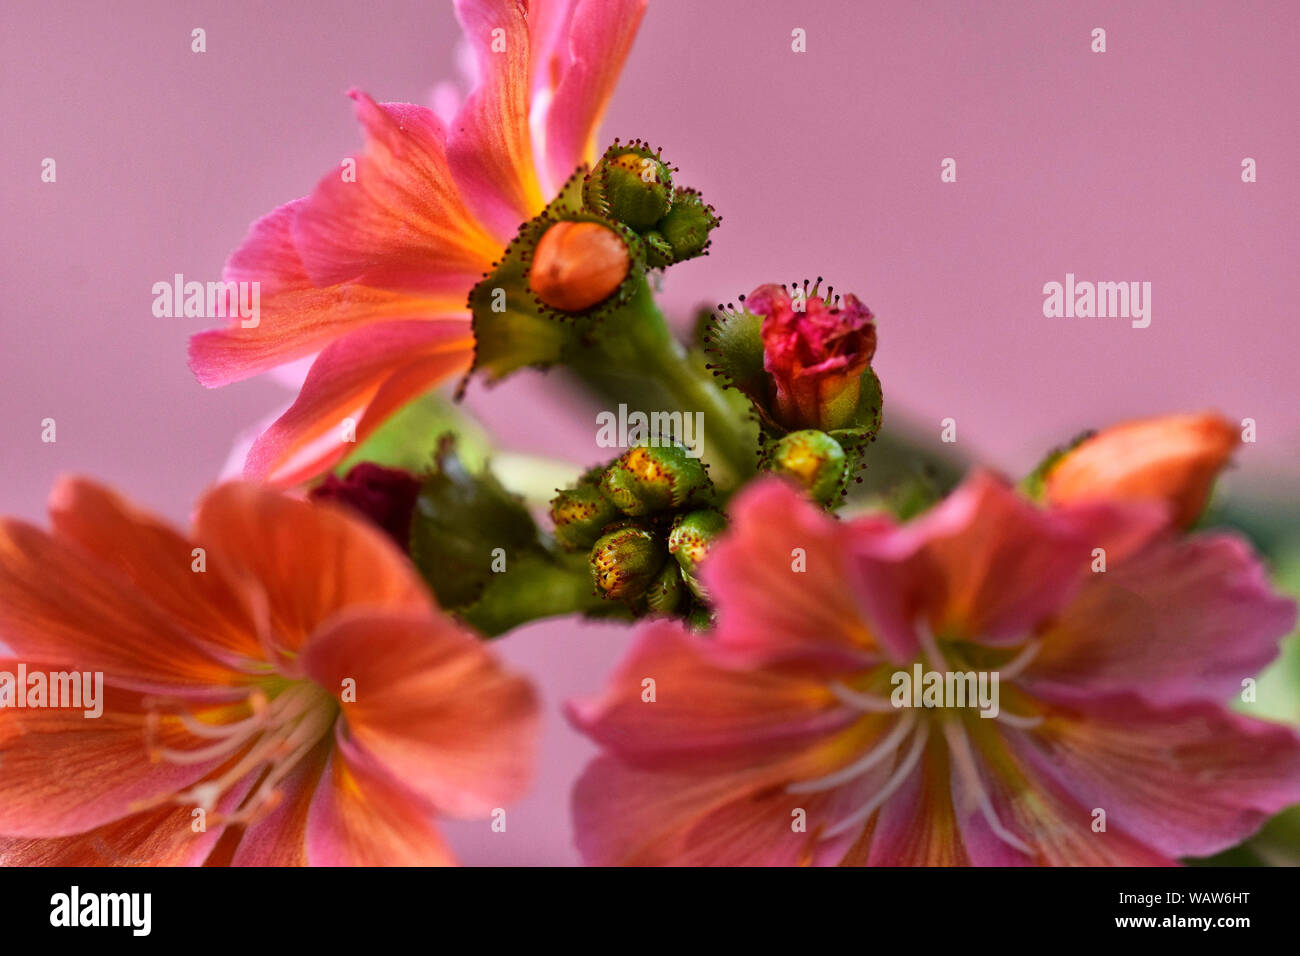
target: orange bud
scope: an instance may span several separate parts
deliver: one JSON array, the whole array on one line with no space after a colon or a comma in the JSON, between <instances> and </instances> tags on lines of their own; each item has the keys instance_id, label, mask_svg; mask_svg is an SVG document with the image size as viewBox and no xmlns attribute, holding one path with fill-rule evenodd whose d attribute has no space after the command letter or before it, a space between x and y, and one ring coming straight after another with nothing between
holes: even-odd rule
<instances>
[{"instance_id":1,"label":"orange bud","mask_svg":"<svg viewBox=\"0 0 1300 956\"><path fill-rule=\"evenodd\" d=\"M1068 452L1046 477L1046 497L1052 504L1099 499L1144 500L1165 500L1172 506L1174 523L1183 528L1193 523L1202 512L1218 472L1224 467L1240 438L1236 426L1216 415L1207 413L1198 415L1175 415L1129 422L1103 430Z\"/></svg>"},{"instance_id":2,"label":"orange bud","mask_svg":"<svg viewBox=\"0 0 1300 956\"><path fill-rule=\"evenodd\" d=\"M544 304L562 311L577 312L594 306L610 296L627 277L631 263L630 254L623 239L611 229L598 223L561 221L552 226L543 234L536 247L528 280L532 290Z\"/></svg>"}]
</instances>

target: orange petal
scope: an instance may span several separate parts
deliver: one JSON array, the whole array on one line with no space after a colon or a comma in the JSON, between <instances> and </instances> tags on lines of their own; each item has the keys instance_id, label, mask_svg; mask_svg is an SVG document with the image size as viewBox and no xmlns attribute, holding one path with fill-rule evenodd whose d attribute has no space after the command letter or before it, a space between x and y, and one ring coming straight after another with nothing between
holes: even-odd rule
<instances>
[{"instance_id":1,"label":"orange petal","mask_svg":"<svg viewBox=\"0 0 1300 956\"><path fill-rule=\"evenodd\" d=\"M86 479L68 478L58 480L51 495L49 507L54 531L84 549L95 561L118 572L168 620L192 637L244 658L258 658L262 654L254 616L247 593L217 567L205 567L196 571L195 545L150 514L138 510L110 490Z\"/></svg>"},{"instance_id":2,"label":"orange petal","mask_svg":"<svg viewBox=\"0 0 1300 956\"><path fill-rule=\"evenodd\" d=\"M530 36L524 6L514 0L456 0L456 12L477 59L479 82L455 117L449 137L448 156L456 180L477 214L492 228L502 245L514 237L520 225L538 214L546 206L534 165L529 120L530 84L529 80Z\"/></svg>"},{"instance_id":3,"label":"orange petal","mask_svg":"<svg viewBox=\"0 0 1300 956\"><path fill-rule=\"evenodd\" d=\"M383 532L338 508L295 499L262 486L236 482L218 486L202 499L195 521L195 539L209 550L209 565L235 569L259 581L265 590L270 628L275 640L286 650L295 651L309 634L335 613L354 604L427 612L432 601L407 558L397 550Z\"/></svg>"},{"instance_id":4,"label":"orange petal","mask_svg":"<svg viewBox=\"0 0 1300 956\"><path fill-rule=\"evenodd\" d=\"M248 478L288 486L315 477L348 454L396 410L443 381L465 370L472 360L473 343L468 324L459 318L434 321L380 323L357 330L333 343L316 359L296 401L251 447L244 471Z\"/></svg>"},{"instance_id":5,"label":"orange petal","mask_svg":"<svg viewBox=\"0 0 1300 956\"><path fill-rule=\"evenodd\" d=\"M1173 522L1183 528L1193 523L1203 510L1214 481L1241 439L1237 427L1220 416L1208 413L1197 415L1175 415L1129 422L1103 430L1073 449L1049 472L1046 483L1047 499L1055 503L1102 499L1165 501L1173 508Z\"/></svg>"},{"instance_id":6,"label":"orange petal","mask_svg":"<svg viewBox=\"0 0 1300 956\"><path fill-rule=\"evenodd\" d=\"M483 817L521 794L531 777L537 731L537 701L529 682L504 670L477 638L440 613L361 611L341 616L303 647L302 668L320 685L336 693L347 679L355 681L356 701L342 703L346 740L447 815Z\"/></svg>"},{"instance_id":7,"label":"orange petal","mask_svg":"<svg viewBox=\"0 0 1300 956\"><path fill-rule=\"evenodd\" d=\"M221 764L221 758L185 765L151 761L145 719L137 695L104 686L104 711L97 719L84 716L84 709L0 708L0 751L3 755L3 771L0 775L0 835L35 837L57 837L78 834L130 816L142 803L164 800L194 784ZM195 742L177 722L164 720L156 728L154 742L161 747L194 749ZM0 670L16 673L15 661L0 661ZM27 663L28 671L58 669L54 666Z\"/></svg>"},{"instance_id":8,"label":"orange petal","mask_svg":"<svg viewBox=\"0 0 1300 956\"><path fill-rule=\"evenodd\" d=\"M432 822L430 809L402 786L384 774L375 772L364 759L355 764L346 760L337 751L332 754L310 808L307 824L307 858L313 866L448 866L456 863L450 850Z\"/></svg>"},{"instance_id":9,"label":"orange petal","mask_svg":"<svg viewBox=\"0 0 1300 956\"><path fill-rule=\"evenodd\" d=\"M208 643L178 621L127 573L66 540L16 520L0 519L0 639L19 659L44 660L80 670L103 671L109 683L162 694L222 694L240 679L214 642ZM169 577L188 572L192 559L187 549L148 558L153 566L132 569L144 580L159 578L162 592ZM162 569L169 560L176 564L174 572Z\"/></svg>"},{"instance_id":10,"label":"orange petal","mask_svg":"<svg viewBox=\"0 0 1300 956\"><path fill-rule=\"evenodd\" d=\"M274 809L248 826L240 836L230 861L233 866L303 866L307 864L307 825L309 810L334 742L327 738L312 753L302 760L277 788L280 794L279 802Z\"/></svg>"}]
</instances>

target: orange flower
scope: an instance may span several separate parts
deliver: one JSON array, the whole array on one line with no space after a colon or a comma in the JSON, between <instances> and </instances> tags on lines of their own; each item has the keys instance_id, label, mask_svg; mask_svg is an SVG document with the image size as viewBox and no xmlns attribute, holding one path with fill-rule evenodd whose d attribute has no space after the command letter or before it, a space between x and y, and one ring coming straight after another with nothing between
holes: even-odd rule
<instances>
[{"instance_id":1,"label":"orange flower","mask_svg":"<svg viewBox=\"0 0 1300 956\"><path fill-rule=\"evenodd\" d=\"M1134 421L1107 428L1070 451L1052 469L1046 479L1046 499L1055 504L1095 499L1140 500L1163 500L1171 506L1173 521L1182 528L1192 524L1203 510L1218 472L1224 467L1240 439L1235 425L1216 415L1207 413L1196 415L1176 415Z\"/></svg>"},{"instance_id":2,"label":"orange flower","mask_svg":"<svg viewBox=\"0 0 1300 956\"><path fill-rule=\"evenodd\" d=\"M80 708L0 708L0 862L7 864L443 864L455 862L433 823L436 814L483 817L518 794L529 778L536 719L535 695L525 680L505 672L477 639L437 609L406 559L381 532L331 504L309 504L248 483L220 485L200 502L193 537L185 537L92 482L61 480L51 496L52 533L12 520L0 520L0 640L9 647L0 671L102 673L102 715L95 719Z\"/></svg>"},{"instance_id":3,"label":"orange flower","mask_svg":"<svg viewBox=\"0 0 1300 956\"><path fill-rule=\"evenodd\" d=\"M254 224L225 267L225 281L259 283L260 306L258 319L200 333L191 340L190 366L207 388L226 385L307 357L317 356L294 404L253 443L243 475L285 486L305 481L328 469L401 407L438 384L469 369L475 346L466 300L471 289L492 267L521 226L541 212L580 165L596 159L594 134L644 11L645 0L456 0L456 11L476 56L478 82L447 125L426 106L377 102L358 90L351 93L367 142L353 169L337 168L322 178L312 194L281 206Z\"/></svg>"}]
</instances>

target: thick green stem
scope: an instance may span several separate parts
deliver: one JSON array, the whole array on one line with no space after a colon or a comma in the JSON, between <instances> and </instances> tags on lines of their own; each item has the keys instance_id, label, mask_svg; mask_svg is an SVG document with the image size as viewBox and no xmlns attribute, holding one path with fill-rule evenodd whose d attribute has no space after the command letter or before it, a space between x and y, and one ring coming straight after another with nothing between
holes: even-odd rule
<instances>
[{"instance_id":1,"label":"thick green stem","mask_svg":"<svg viewBox=\"0 0 1300 956\"><path fill-rule=\"evenodd\" d=\"M518 626L540 619L579 613L601 616L628 617L625 607L601 597L594 589L585 554L540 555L530 554L518 558L515 565L493 579L479 601L462 615L466 621L487 637L496 637Z\"/></svg>"},{"instance_id":2,"label":"thick green stem","mask_svg":"<svg viewBox=\"0 0 1300 956\"><path fill-rule=\"evenodd\" d=\"M673 336L646 283L642 282L635 296L622 308L606 318L603 336L568 363L582 383L604 401L624 404L648 414L655 411L703 412L704 459L711 465L713 480L723 488L734 488L756 472L757 429L739 401L733 402L714 381L711 375L691 358Z\"/></svg>"}]
</instances>

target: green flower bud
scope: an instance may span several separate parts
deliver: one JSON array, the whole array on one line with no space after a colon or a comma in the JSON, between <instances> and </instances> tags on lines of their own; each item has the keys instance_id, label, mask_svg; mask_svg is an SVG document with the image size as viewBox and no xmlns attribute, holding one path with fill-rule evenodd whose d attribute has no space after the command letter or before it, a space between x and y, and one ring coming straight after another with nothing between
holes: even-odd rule
<instances>
[{"instance_id":1,"label":"green flower bud","mask_svg":"<svg viewBox=\"0 0 1300 956\"><path fill-rule=\"evenodd\" d=\"M598 591L607 598L632 601L644 595L657 578L667 559L665 544L652 532L634 523L602 535L594 546L589 560L594 583Z\"/></svg>"},{"instance_id":2,"label":"green flower bud","mask_svg":"<svg viewBox=\"0 0 1300 956\"><path fill-rule=\"evenodd\" d=\"M686 622L689 628L694 631L707 631L714 625L714 614L708 609L702 606L698 606L688 614L686 618Z\"/></svg>"},{"instance_id":3,"label":"green flower bud","mask_svg":"<svg viewBox=\"0 0 1300 956\"><path fill-rule=\"evenodd\" d=\"M662 233L656 230L651 230L641 234L645 245L647 265L652 268L663 268L673 263L674 259L672 247Z\"/></svg>"},{"instance_id":4,"label":"green flower bud","mask_svg":"<svg viewBox=\"0 0 1300 956\"><path fill-rule=\"evenodd\" d=\"M690 505L707 504L712 498L713 486L702 463L689 455L682 445L673 444L657 446L638 446L630 449L608 467L600 485L606 496L627 515L640 516Z\"/></svg>"},{"instance_id":5,"label":"green flower bud","mask_svg":"<svg viewBox=\"0 0 1300 956\"><path fill-rule=\"evenodd\" d=\"M568 551L591 547L607 525L618 519L620 515L614 504L604 495L597 484L581 484L577 487L560 491L550 502L550 511L556 540Z\"/></svg>"},{"instance_id":6,"label":"green flower bud","mask_svg":"<svg viewBox=\"0 0 1300 956\"><path fill-rule=\"evenodd\" d=\"M661 614L672 614L682 602L685 595L685 591L680 570L674 562L667 561L660 573L647 590L645 596L650 611Z\"/></svg>"},{"instance_id":7,"label":"green flower bud","mask_svg":"<svg viewBox=\"0 0 1300 956\"><path fill-rule=\"evenodd\" d=\"M766 466L771 472L792 478L816 500L828 505L843 488L847 465L847 457L841 444L823 431L809 429L792 432L774 443Z\"/></svg>"},{"instance_id":8,"label":"green flower bud","mask_svg":"<svg viewBox=\"0 0 1300 956\"><path fill-rule=\"evenodd\" d=\"M698 578L698 572L713 542L726 528L726 518L719 512L713 509L703 509L679 516L674 522L668 538L668 551L675 559L689 588L701 599L707 599L707 595Z\"/></svg>"},{"instance_id":9,"label":"green flower bud","mask_svg":"<svg viewBox=\"0 0 1300 956\"><path fill-rule=\"evenodd\" d=\"M679 188L674 193L671 207L667 213L657 224L657 230L672 249L672 261L677 262L696 257L704 252L709 243L709 234L720 222L712 207L706 204L696 190Z\"/></svg>"},{"instance_id":10,"label":"green flower bud","mask_svg":"<svg viewBox=\"0 0 1300 956\"><path fill-rule=\"evenodd\" d=\"M588 176L584 185L583 198L589 208L601 214L610 216L638 231L652 226L668 213L673 198L671 172L658 154L639 141L624 146L615 141Z\"/></svg>"}]
</instances>

